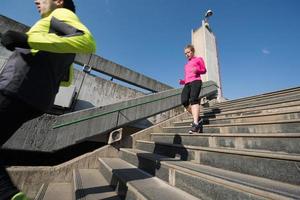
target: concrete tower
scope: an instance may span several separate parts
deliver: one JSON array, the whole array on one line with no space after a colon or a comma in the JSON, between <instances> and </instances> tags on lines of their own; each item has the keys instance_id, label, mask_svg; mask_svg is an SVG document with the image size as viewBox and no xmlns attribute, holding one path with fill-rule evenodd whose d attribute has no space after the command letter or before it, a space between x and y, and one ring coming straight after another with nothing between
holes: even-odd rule
<instances>
[{"instance_id":1,"label":"concrete tower","mask_svg":"<svg viewBox=\"0 0 300 200\"><path fill-rule=\"evenodd\" d=\"M203 74L202 77L203 81L206 81L211 80L217 83L218 87L219 87L218 92L217 101L220 102L224 100L222 92L222 87L220 75L220 70L219 65L217 48L216 39L208 24L207 17L206 19L202 21L202 26L196 30L192 30L191 37L192 35L192 44L194 45L195 49L195 55L203 57L204 60L207 68L207 72L204 76Z\"/></svg>"}]
</instances>

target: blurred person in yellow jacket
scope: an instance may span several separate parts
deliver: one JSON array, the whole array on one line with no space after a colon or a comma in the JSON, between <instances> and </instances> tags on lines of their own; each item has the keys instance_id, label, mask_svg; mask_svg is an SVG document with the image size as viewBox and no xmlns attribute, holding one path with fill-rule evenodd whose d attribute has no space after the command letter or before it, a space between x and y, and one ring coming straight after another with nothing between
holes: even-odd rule
<instances>
[{"instance_id":1,"label":"blurred person in yellow jacket","mask_svg":"<svg viewBox=\"0 0 300 200\"><path fill-rule=\"evenodd\" d=\"M1 124L0 139L0 147L6 142L22 124L47 112L52 105L60 85L71 82L72 68L76 53L84 53L89 54L94 53L96 49L96 45L92 35L85 25L83 25L75 13L75 6L72 0L33 0L42 18L34 24L28 32L24 33L10 30L2 34L1 39L1 45L14 52L10 57L0 73L0 120ZM7 172L0 157L0 200L27 200L26 196L15 187L7 173Z\"/></svg>"}]
</instances>

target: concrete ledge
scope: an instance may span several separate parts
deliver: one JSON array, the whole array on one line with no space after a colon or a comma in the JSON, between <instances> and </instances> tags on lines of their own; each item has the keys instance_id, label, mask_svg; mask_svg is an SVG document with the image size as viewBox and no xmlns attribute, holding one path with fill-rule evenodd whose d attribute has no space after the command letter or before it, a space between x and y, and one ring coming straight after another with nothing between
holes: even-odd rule
<instances>
[{"instance_id":1,"label":"concrete ledge","mask_svg":"<svg viewBox=\"0 0 300 200\"><path fill-rule=\"evenodd\" d=\"M37 193L42 185L46 183L55 182L71 182L72 178L72 170L77 168L94 169L99 167L99 164L97 160L98 157L118 157L118 151L113 147L108 145L96 150L78 157L65 163L55 166L28 167L11 167L7 168L10 175L15 184L31 198L34 198Z\"/></svg>"},{"instance_id":2,"label":"concrete ledge","mask_svg":"<svg viewBox=\"0 0 300 200\"><path fill-rule=\"evenodd\" d=\"M25 124L26 128L26 133L21 131L22 128L17 131L8 142L4 144L4 148L46 152L53 152L84 141L96 136L98 136L98 141L107 143L108 133L113 130L137 121L143 119L168 111L181 106L181 102L180 97L182 88L165 91L113 104L101 107L88 109L59 116L45 115ZM203 82L202 90L200 95L201 97L214 94L218 91L214 82L209 81L204 83Z\"/></svg>"},{"instance_id":3,"label":"concrete ledge","mask_svg":"<svg viewBox=\"0 0 300 200\"><path fill-rule=\"evenodd\" d=\"M77 54L76 58L75 59L75 63L82 65L85 65L90 67L94 70L101 73L105 74L114 78L125 82L138 87L154 92L158 92L167 90L172 89L172 87L151 78L137 72L136 72L118 64L108 60L97 55L89 55Z\"/></svg>"}]
</instances>

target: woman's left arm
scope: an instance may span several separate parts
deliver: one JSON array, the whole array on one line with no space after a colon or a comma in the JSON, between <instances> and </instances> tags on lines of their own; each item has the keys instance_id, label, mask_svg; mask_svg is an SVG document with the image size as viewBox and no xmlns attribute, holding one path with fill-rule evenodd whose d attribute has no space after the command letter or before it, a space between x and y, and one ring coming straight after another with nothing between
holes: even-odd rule
<instances>
[{"instance_id":1,"label":"woman's left arm","mask_svg":"<svg viewBox=\"0 0 300 200\"><path fill-rule=\"evenodd\" d=\"M204 58L199 57L198 59L197 57L196 68L198 73L201 74L205 74L206 72L206 68L205 63L203 59Z\"/></svg>"}]
</instances>

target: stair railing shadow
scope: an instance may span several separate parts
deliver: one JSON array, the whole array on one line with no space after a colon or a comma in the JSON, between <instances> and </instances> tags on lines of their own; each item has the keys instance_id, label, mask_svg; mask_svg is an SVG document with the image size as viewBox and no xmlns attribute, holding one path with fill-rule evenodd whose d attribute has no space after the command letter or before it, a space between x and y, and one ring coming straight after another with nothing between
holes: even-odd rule
<instances>
[{"instance_id":1,"label":"stair railing shadow","mask_svg":"<svg viewBox=\"0 0 300 200\"><path fill-rule=\"evenodd\" d=\"M76 199L86 199L88 195L92 194L96 194L113 192L113 191L117 193L117 195L111 197L103 198L100 199L104 200L125 200L128 191L127 182L141 180L151 178L151 175L150 177L145 173L140 172L135 168L126 168L122 169L113 169L111 173L112 173L112 176L108 184L104 186L93 187L81 189L76 189L75 194ZM82 180L77 180L80 181Z\"/></svg>"},{"instance_id":2,"label":"stair railing shadow","mask_svg":"<svg viewBox=\"0 0 300 200\"><path fill-rule=\"evenodd\" d=\"M134 181L151 178L155 176L157 172L161 167L161 161L184 161L188 160L188 152L186 148L182 144L182 139L180 135L176 134L173 139L172 144L176 144L177 148L173 147L166 148L156 142L152 153L137 153L137 158L130 158L130 163L136 165L138 169L142 170L145 172L139 171L135 168L116 169L112 171L112 177L110 182L110 186L117 192L121 199L125 199L128 191L127 182ZM120 181L119 177L123 177Z\"/></svg>"},{"instance_id":3,"label":"stair railing shadow","mask_svg":"<svg viewBox=\"0 0 300 200\"><path fill-rule=\"evenodd\" d=\"M116 191L120 198L121 200L126 199L127 193L128 191L127 182L141 180L150 178L153 176L150 176L145 173L143 173L139 171L138 172L136 168L126 168L122 169L116 169L112 170L112 177L110 181L110 186Z\"/></svg>"},{"instance_id":4,"label":"stair railing shadow","mask_svg":"<svg viewBox=\"0 0 300 200\"><path fill-rule=\"evenodd\" d=\"M176 144L176 146L168 146L166 149L166 146L161 144L155 143L155 146L152 153L137 153L138 163L138 168L141 169L154 176L156 175L156 171L160 169L161 165L161 161L187 161L188 159L188 153L187 149L183 146L181 137L179 134L175 134L172 144Z\"/></svg>"},{"instance_id":5,"label":"stair railing shadow","mask_svg":"<svg viewBox=\"0 0 300 200\"><path fill-rule=\"evenodd\" d=\"M208 118L216 118L216 115L221 113L221 109L217 108L212 108L214 109L210 109L212 110L208 112L203 112L204 123L210 124L209 123Z\"/></svg>"}]
</instances>

